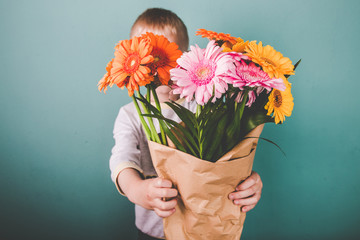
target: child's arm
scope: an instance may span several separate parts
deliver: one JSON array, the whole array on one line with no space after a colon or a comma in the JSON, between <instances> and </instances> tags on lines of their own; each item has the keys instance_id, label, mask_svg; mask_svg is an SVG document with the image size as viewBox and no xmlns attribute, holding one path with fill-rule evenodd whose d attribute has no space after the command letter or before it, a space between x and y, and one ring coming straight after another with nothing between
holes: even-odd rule
<instances>
[{"instance_id":1,"label":"child's arm","mask_svg":"<svg viewBox=\"0 0 360 240\"><path fill-rule=\"evenodd\" d=\"M160 178L155 178L143 180L137 170L130 168L126 168L119 173L117 180L119 185L122 190L126 195L130 201L147 209L154 210L156 214L163 218L171 215L175 212L175 208L177 201L176 197L178 193L176 189L172 188L172 183L168 180ZM175 198L166 202L162 200L166 198Z\"/></svg>"},{"instance_id":2,"label":"child's arm","mask_svg":"<svg viewBox=\"0 0 360 240\"><path fill-rule=\"evenodd\" d=\"M235 191L229 194L229 199L233 200L234 204L242 206L242 210L243 212L247 212L254 208L260 199L263 185L262 181L259 175L259 174L254 171L253 171L251 175L243 182L241 183L237 186Z\"/></svg>"},{"instance_id":3,"label":"child's arm","mask_svg":"<svg viewBox=\"0 0 360 240\"><path fill-rule=\"evenodd\" d=\"M151 159L143 144L145 135L141 131L141 124L136 111L134 104L129 104L121 108L115 122L114 129L114 136L115 144L113 148L109 163L111 172L111 177L120 193L126 195L130 201L144 208L153 210L161 217L165 217L169 216L174 212L174 208L177 203L176 199L169 201L162 201L161 198L169 198L177 196L177 190L171 188L172 184L170 181L158 178L144 180L144 173L153 175L150 168ZM145 161L141 162L142 156Z\"/></svg>"}]
</instances>

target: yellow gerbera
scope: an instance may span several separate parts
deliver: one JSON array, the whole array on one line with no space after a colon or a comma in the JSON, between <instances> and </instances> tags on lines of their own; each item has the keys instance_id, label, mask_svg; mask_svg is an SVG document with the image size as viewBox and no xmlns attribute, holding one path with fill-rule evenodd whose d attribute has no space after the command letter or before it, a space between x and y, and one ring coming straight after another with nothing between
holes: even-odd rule
<instances>
[{"instance_id":1,"label":"yellow gerbera","mask_svg":"<svg viewBox=\"0 0 360 240\"><path fill-rule=\"evenodd\" d=\"M270 78L281 78L285 80L287 78L283 75L294 75L294 66L289 58L285 57L279 52L275 50L272 46L268 45L263 48L261 40L257 45L256 41L252 41L245 47L245 55L249 56L253 62L259 64L266 73L268 73Z\"/></svg>"},{"instance_id":2,"label":"yellow gerbera","mask_svg":"<svg viewBox=\"0 0 360 240\"><path fill-rule=\"evenodd\" d=\"M286 115L287 117L291 116L294 104L293 101L293 97L291 93L291 87L290 83L286 82L285 84L287 88L283 91L277 90L278 89L273 89L268 99L269 100L265 107L268 111L267 115L271 115L273 112L273 117L275 117L275 123L277 124L284 121Z\"/></svg>"},{"instance_id":3,"label":"yellow gerbera","mask_svg":"<svg viewBox=\"0 0 360 240\"><path fill-rule=\"evenodd\" d=\"M244 42L244 40L240 38L237 38L236 41L235 45L234 43L233 45L228 42L225 42L222 46L224 52L235 52L244 53L245 51L246 46L249 44L249 41Z\"/></svg>"}]
</instances>

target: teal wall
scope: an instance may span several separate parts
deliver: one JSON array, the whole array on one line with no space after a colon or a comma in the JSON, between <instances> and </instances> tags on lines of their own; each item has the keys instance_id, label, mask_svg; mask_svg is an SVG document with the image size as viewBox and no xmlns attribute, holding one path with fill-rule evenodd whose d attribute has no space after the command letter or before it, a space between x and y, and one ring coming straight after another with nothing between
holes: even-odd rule
<instances>
[{"instance_id":1,"label":"teal wall","mask_svg":"<svg viewBox=\"0 0 360 240\"><path fill-rule=\"evenodd\" d=\"M360 1L269 0L255 1L191 1L153 0L131 1L88 1L84 0L50 1L0 0L0 179L0 239L10 240L25 239L133 239L135 235L133 207L126 198L119 195L110 179L108 161L113 143L112 127L119 108L130 100L126 92L114 87L105 95L98 92L96 84L105 72L106 63L111 59L115 42L128 37L129 29L136 16L149 7L163 7L174 11L183 19L188 28L192 44L199 43L204 47L205 41L193 33L200 28L229 33L251 40L260 40L275 47L293 60L304 59L292 81L295 104L293 115L282 126L267 125L262 135L279 144L287 154L286 158L273 146L265 142L261 143L257 153L254 169L260 173L264 184L262 198L257 207L248 214L242 239L355 239L360 236L360 198L359 95L360 82L357 72L359 68L360 14Z\"/></svg>"}]
</instances>

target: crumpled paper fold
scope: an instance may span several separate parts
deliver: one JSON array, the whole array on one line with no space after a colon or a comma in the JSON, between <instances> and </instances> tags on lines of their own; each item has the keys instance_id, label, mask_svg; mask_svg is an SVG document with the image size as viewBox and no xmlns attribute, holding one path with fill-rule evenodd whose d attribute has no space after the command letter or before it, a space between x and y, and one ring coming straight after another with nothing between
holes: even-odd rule
<instances>
[{"instance_id":1,"label":"crumpled paper fold","mask_svg":"<svg viewBox=\"0 0 360 240\"><path fill-rule=\"evenodd\" d=\"M232 201L228 199L229 193L233 192L238 184L247 178L251 174L258 138L263 130L263 124L253 130L238 144L215 163L202 160L180 151L154 142L149 141L149 147L154 166L159 177L170 180L179 193L178 203L175 213L171 216L164 219L164 232L167 240L197 240L201 239L214 240L239 240L241 235L246 214L241 211L239 205L234 205Z\"/></svg>"}]
</instances>

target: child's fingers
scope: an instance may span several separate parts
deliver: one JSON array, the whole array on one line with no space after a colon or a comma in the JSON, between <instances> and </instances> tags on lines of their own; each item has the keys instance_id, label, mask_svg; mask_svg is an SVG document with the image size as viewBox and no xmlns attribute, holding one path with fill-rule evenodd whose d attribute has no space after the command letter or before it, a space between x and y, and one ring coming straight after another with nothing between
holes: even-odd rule
<instances>
[{"instance_id":1,"label":"child's fingers","mask_svg":"<svg viewBox=\"0 0 360 240\"><path fill-rule=\"evenodd\" d=\"M164 201L160 199L156 199L154 202L155 204L154 208L156 208L163 211L168 211L174 209L177 204L177 200L176 198L168 201Z\"/></svg>"},{"instance_id":2,"label":"child's fingers","mask_svg":"<svg viewBox=\"0 0 360 240\"><path fill-rule=\"evenodd\" d=\"M257 204L254 204L250 205L242 207L241 211L242 209L242 212L246 212L245 213L253 209L256 205Z\"/></svg>"},{"instance_id":3,"label":"child's fingers","mask_svg":"<svg viewBox=\"0 0 360 240\"><path fill-rule=\"evenodd\" d=\"M162 217L163 218L171 216L175 211L175 208L174 208L171 210L165 211L155 208L154 210L158 216Z\"/></svg>"},{"instance_id":4,"label":"child's fingers","mask_svg":"<svg viewBox=\"0 0 360 240\"><path fill-rule=\"evenodd\" d=\"M247 198L255 194L260 188L257 184L254 185L247 189L246 190L234 192L229 194L229 199L231 200L238 199Z\"/></svg>"},{"instance_id":5,"label":"child's fingers","mask_svg":"<svg viewBox=\"0 0 360 240\"><path fill-rule=\"evenodd\" d=\"M176 189L172 188L154 188L153 194L154 192L154 197L161 199L164 198L172 198L177 196L178 195L178 191Z\"/></svg>"},{"instance_id":6,"label":"child's fingers","mask_svg":"<svg viewBox=\"0 0 360 240\"><path fill-rule=\"evenodd\" d=\"M245 190L249 188L255 184L258 184L256 183L260 182L260 177L257 173L253 171L252 173L246 180L239 184L236 188L237 191Z\"/></svg>"},{"instance_id":7,"label":"child's fingers","mask_svg":"<svg viewBox=\"0 0 360 240\"><path fill-rule=\"evenodd\" d=\"M156 178L155 181L154 185L155 187L164 188L171 188L172 186L172 182L166 179L160 178Z\"/></svg>"},{"instance_id":8,"label":"child's fingers","mask_svg":"<svg viewBox=\"0 0 360 240\"><path fill-rule=\"evenodd\" d=\"M258 200L259 202L260 197L260 193L258 192L256 193L251 197L243 199L238 199L234 200L234 204L244 206L250 205L257 204Z\"/></svg>"}]
</instances>

